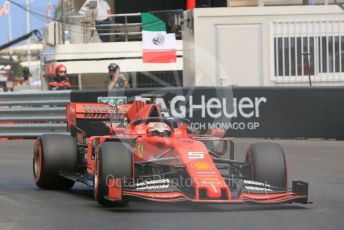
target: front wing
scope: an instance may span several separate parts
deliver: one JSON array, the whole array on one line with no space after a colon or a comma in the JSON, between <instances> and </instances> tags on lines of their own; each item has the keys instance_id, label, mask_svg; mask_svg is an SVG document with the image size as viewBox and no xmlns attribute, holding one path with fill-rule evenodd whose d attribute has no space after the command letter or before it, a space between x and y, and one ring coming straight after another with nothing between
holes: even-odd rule
<instances>
[{"instance_id":1,"label":"front wing","mask_svg":"<svg viewBox=\"0 0 344 230\"><path fill-rule=\"evenodd\" d=\"M222 196L226 199L221 198L219 199L208 199L197 194L195 196L191 196L182 191L178 187L171 188L165 191L157 186L156 187L152 186L152 189L139 191L137 188L122 188L119 186L109 186L109 194L106 198L113 201L125 199L132 200L142 199L144 200L164 202L173 202L188 201L198 203L237 203L272 204L291 203L295 203L308 204L308 183L300 181L293 181L291 191L284 191L262 192L256 193L244 191L240 193L237 197L226 198L226 196Z\"/></svg>"}]
</instances>

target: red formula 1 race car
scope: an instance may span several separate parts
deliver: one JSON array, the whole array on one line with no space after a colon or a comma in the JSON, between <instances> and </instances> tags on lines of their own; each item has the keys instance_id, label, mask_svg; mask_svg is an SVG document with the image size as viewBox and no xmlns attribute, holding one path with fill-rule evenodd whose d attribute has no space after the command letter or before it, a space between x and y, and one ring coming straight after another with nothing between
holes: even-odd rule
<instances>
[{"instance_id":1,"label":"red formula 1 race car","mask_svg":"<svg viewBox=\"0 0 344 230\"><path fill-rule=\"evenodd\" d=\"M94 189L94 197L101 205L112 206L124 206L130 201L140 199L165 202L187 201L203 203L255 203L266 204L289 203L308 203L308 184L301 181L293 181L291 190L287 188L288 180L287 160L280 145L273 143L256 143L251 145L247 151L245 162L234 161L234 146L230 138L222 138L223 130L212 130L211 135L203 135L197 134L192 130L189 120L164 116L165 112L155 103L148 104L144 102L134 100L130 103L114 106L98 103L69 103L67 107L68 129L71 135L46 134L39 137L34 145L33 170L35 183L38 187L48 189L70 189L76 181L84 183ZM222 157L229 154L228 160Z\"/></svg>"}]
</instances>

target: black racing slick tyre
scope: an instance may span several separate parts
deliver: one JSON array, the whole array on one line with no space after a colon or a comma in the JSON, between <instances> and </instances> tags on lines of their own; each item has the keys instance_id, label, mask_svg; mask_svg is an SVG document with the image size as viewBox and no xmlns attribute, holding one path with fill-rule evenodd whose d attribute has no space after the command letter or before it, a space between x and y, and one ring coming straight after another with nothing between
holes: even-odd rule
<instances>
[{"instance_id":1,"label":"black racing slick tyre","mask_svg":"<svg viewBox=\"0 0 344 230\"><path fill-rule=\"evenodd\" d=\"M75 181L62 177L58 174L61 172L75 172L77 167L77 160L78 162L77 154L76 143L73 137L68 135L50 134L46 134L41 136L36 140L34 148L33 165L33 170L34 180L36 184L39 188L48 189L59 189L63 190L72 188L75 182Z\"/></svg>"},{"instance_id":2,"label":"black racing slick tyre","mask_svg":"<svg viewBox=\"0 0 344 230\"><path fill-rule=\"evenodd\" d=\"M248 171L249 179L260 182L269 184L273 186L277 187L281 190L287 190L287 163L285 155L283 149L279 144L266 142L267 143L256 143L251 145L247 151L246 156L246 162L248 162L250 167Z\"/></svg>"},{"instance_id":3,"label":"black racing slick tyre","mask_svg":"<svg viewBox=\"0 0 344 230\"><path fill-rule=\"evenodd\" d=\"M121 142L106 142L100 145L98 156L97 154L95 164L94 187L94 196L97 202L103 206L116 207L126 206L129 202L125 200L117 201L111 201L105 198L108 194L109 187L108 186L108 182L109 178L114 179L120 179L122 183L131 180L132 176L133 162L132 154L125 145Z\"/></svg>"}]
</instances>

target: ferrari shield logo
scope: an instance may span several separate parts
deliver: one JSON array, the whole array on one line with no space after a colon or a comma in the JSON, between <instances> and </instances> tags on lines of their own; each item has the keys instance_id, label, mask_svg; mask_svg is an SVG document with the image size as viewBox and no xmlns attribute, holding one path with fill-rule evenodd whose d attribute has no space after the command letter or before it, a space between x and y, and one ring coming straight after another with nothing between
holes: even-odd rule
<instances>
[{"instance_id":1,"label":"ferrari shield logo","mask_svg":"<svg viewBox=\"0 0 344 230\"><path fill-rule=\"evenodd\" d=\"M141 159L144 153L143 145L141 143L139 145L138 143L137 149L138 155Z\"/></svg>"}]
</instances>

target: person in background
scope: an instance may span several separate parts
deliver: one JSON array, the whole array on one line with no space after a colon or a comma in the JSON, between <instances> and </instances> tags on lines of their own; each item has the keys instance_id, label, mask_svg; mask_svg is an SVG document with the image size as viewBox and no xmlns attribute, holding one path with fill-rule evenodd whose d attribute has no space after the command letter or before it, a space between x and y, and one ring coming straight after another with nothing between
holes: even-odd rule
<instances>
[{"instance_id":1,"label":"person in background","mask_svg":"<svg viewBox=\"0 0 344 230\"><path fill-rule=\"evenodd\" d=\"M72 88L68 77L67 76L67 71L66 66L62 65L64 64L60 64L56 66L55 71L55 76L51 82L49 82L49 90L68 90Z\"/></svg>"},{"instance_id":2,"label":"person in background","mask_svg":"<svg viewBox=\"0 0 344 230\"><path fill-rule=\"evenodd\" d=\"M113 63L112 63L108 65L108 70L110 75L110 79L108 83L108 90L110 90L114 88L129 88L129 85L127 80L124 75L120 72L120 68L117 64Z\"/></svg>"},{"instance_id":3,"label":"person in background","mask_svg":"<svg viewBox=\"0 0 344 230\"><path fill-rule=\"evenodd\" d=\"M82 6L79 11L79 14L84 15L88 9L91 9L91 5L95 3L96 1L96 9L95 7L96 13L96 29L98 33L99 37L102 42L110 42L110 35L104 35L104 33L109 33L110 31L110 27L105 26L111 24L112 24L111 16L112 12L110 7L107 1L105 0L86 0L84 4Z\"/></svg>"}]
</instances>

